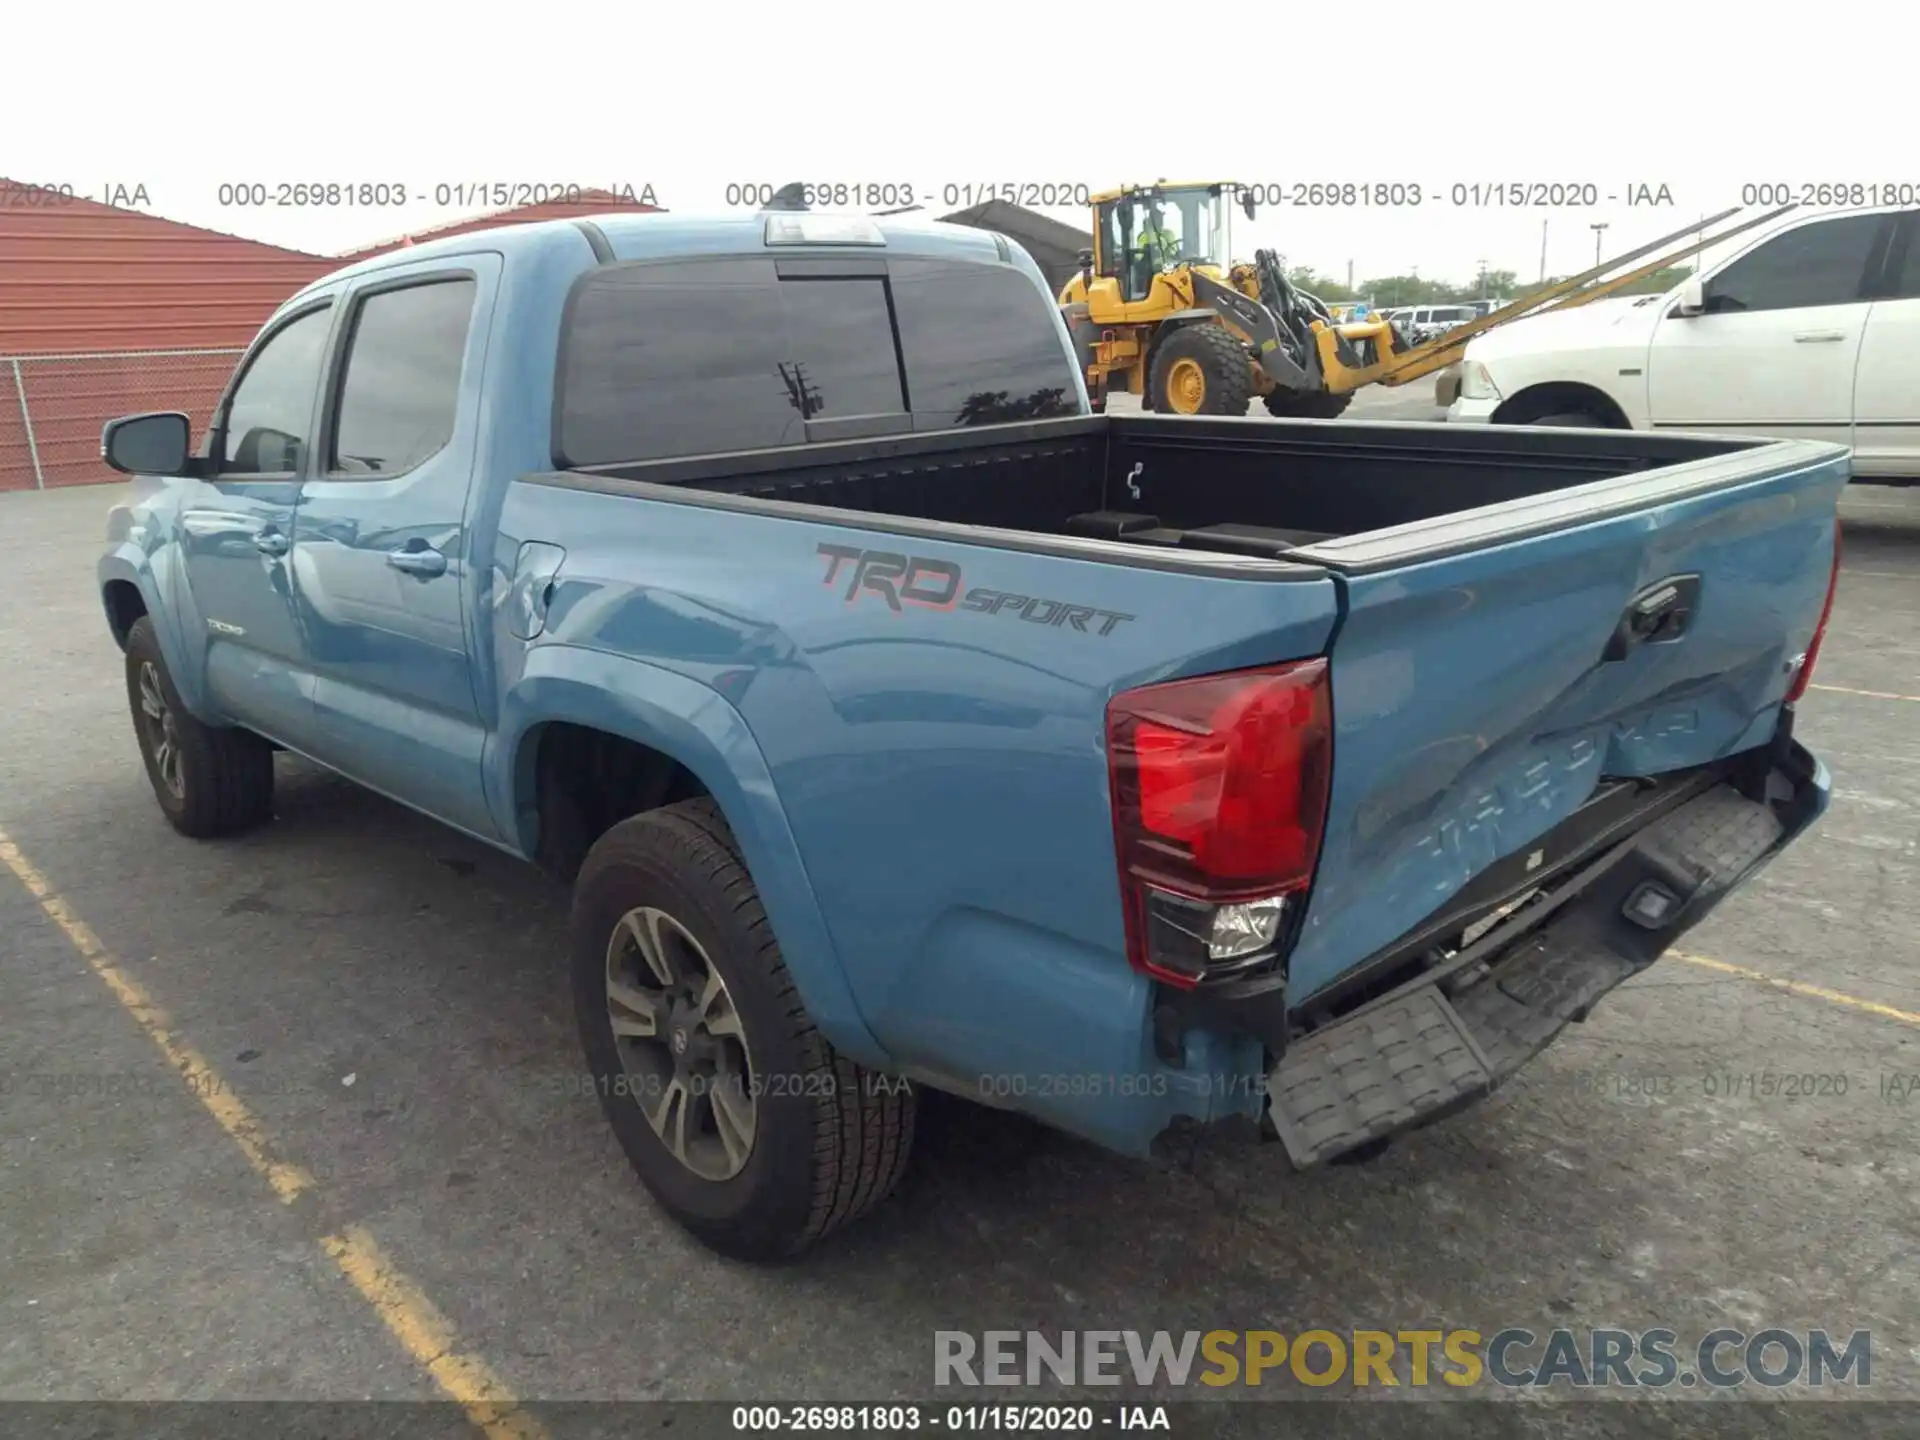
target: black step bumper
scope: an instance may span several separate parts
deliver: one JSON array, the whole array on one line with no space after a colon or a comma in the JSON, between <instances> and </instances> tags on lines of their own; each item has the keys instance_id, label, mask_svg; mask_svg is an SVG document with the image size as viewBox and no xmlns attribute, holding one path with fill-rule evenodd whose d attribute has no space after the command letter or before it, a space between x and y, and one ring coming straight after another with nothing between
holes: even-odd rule
<instances>
[{"instance_id":1,"label":"black step bumper","mask_svg":"<svg viewBox=\"0 0 1920 1440\"><path fill-rule=\"evenodd\" d=\"M1267 1078L1268 1120L1296 1168L1306 1169L1442 1118L1492 1092L1618 985L1653 962L1738 886L1751 878L1825 810L1831 782L1822 764L1801 746L1785 744L1762 786L1719 784L1648 825L1572 898L1531 929L1517 915L1514 938L1498 948L1386 995L1290 1044Z\"/></svg>"}]
</instances>

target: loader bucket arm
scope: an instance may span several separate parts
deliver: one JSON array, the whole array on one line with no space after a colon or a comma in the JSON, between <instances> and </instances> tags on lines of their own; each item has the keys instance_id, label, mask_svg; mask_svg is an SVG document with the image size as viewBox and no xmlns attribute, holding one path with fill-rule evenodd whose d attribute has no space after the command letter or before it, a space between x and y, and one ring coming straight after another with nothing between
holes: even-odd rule
<instances>
[{"instance_id":1,"label":"loader bucket arm","mask_svg":"<svg viewBox=\"0 0 1920 1440\"><path fill-rule=\"evenodd\" d=\"M1229 330L1247 343L1261 369L1279 385L1288 389L1321 390L1321 376L1313 352L1305 350L1310 368L1305 368L1294 358L1304 350L1288 333L1280 320L1267 305L1195 269L1191 274L1196 300L1215 311Z\"/></svg>"},{"instance_id":2,"label":"loader bucket arm","mask_svg":"<svg viewBox=\"0 0 1920 1440\"><path fill-rule=\"evenodd\" d=\"M1394 387L1427 376L1457 361L1470 341L1496 327L1533 316L1573 308L1617 293L1627 286L1670 265L1773 220L1797 207L1790 204L1763 213L1722 232L1706 235L1705 230L1737 213L1736 206L1648 243L1457 328L1429 344L1398 352L1374 366L1339 373L1329 370L1330 388L1355 389L1374 382ZM1657 252L1657 257L1607 281L1600 278ZM1690 234L1695 239L1675 250L1666 249Z\"/></svg>"}]
</instances>

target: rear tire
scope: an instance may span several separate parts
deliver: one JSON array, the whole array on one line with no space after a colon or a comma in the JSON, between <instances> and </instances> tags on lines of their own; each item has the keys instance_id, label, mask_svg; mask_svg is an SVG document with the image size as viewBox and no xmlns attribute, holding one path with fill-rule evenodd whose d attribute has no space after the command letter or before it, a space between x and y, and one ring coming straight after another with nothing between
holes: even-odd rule
<instances>
[{"instance_id":1,"label":"rear tire","mask_svg":"<svg viewBox=\"0 0 1920 1440\"><path fill-rule=\"evenodd\" d=\"M572 913L572 958L576 1015L591 1078L606 1117L637 1175L663 1209L709 1248L733 1259L762 1262L793 1256L880 1203L898 1183L911 1153L916 1099L905 1081L871 1073L836 1052L808 1018L732 836L713 801L703 797L642 814L613 826L591 847L576 882Z\"/></svg>"},{"instance_id":2,"label":"rear tire","mask_svg":"<svg viewBox=\"0 0 1920 1440\"><path fill-rule=\"evenodd\" d=\"M177 831L194 838L211 838L239 833L273 818L273 748L267 741L245 730L207 726L188 713L169 674L149 617L141 616L129 629L125 653L125 669L131 714L147 774L163 813Z\"/></svg>"},{"instance_id":3,"label":"rear tire","mask_svg":"<svg viewBox=\"0 0 1920 1440\"><path fill-rule=\"evenodd\" d=\"M1205 321L1182 325L1160 343L1154 355L1148 386L1149 408L1157 413L1245 416L1253 391L1251 361L1244 345L1220 325Z\"/></svg>"},{"instance_id":4,"label":"rear tire","mask_svg":"<svg viewBox=\"0 0 1920 1440\"><path fill-rule=\"evenodd\" d=\"M1266 410L1276 418L1300 418L1331 419L1338 418L1352 403L1353 396L1351 392L1345 394L1288 392L1275 390L1262 397Z\"/></svg>"}]
</instances>

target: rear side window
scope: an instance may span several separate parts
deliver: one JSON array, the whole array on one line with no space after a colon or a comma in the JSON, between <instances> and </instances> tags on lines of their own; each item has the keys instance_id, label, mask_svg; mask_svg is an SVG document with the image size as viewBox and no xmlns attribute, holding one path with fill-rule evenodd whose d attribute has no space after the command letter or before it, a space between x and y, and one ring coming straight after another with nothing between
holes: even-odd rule
<instances>
[{"instance_id":1,"label":"rear side window","mask_svg":"<svg viewBox=\"0 0 1920 1440\"><path fill-rule=\"evenodd\" d=\"M998 423L1076 413L1077 405L1074 369L1053 322L1054 311L1028 278L1015 270L989 265L917 259L895 259L889 267L916 430Z\"/></svg>"},{"instance_id":2,"label":"rear side window","mask_svg":"<svg viewBox=\"0 0 1920 1440\"><path fill-rule=\"evenodd\" d=\"M373 293L358 304L347 354L328 470L338 476L387 476L410 470L442 449L452 438L476 284L471 278L427 283Z\"/></svg>"}]
</instances>

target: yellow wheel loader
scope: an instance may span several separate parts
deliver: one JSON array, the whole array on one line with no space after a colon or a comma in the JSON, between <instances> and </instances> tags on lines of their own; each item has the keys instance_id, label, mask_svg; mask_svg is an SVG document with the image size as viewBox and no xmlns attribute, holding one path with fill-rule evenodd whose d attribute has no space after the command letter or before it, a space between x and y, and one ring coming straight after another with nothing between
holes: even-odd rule
<instances>
[{"instance_id":1,"label":"yellow wheel loader","mask_svg":"<svg viewBox=\"0 0 1920 1440\"><path fill-rule=\"evenodd\" d=\"M1094 244L1058 297L1097 406L1113 388L1140 396L1146 409L1163 413L1241 415L1255 396L1276 416L1331 418L1345 409L1350 397L1326 385L1326 360L1349 369L1371 364L1381 343L1408 348L1383 320L1336 325L1323 303L1289 283L1276 253L1258 249L1251 264L1231 261L1230 218L1236 202L1250 219L1255 214L1252 194L1234 182L1130 186L1092 197Z\"/></svg>"}]
</instances>

